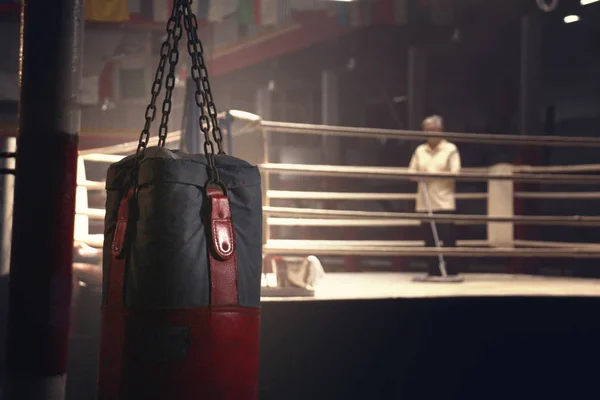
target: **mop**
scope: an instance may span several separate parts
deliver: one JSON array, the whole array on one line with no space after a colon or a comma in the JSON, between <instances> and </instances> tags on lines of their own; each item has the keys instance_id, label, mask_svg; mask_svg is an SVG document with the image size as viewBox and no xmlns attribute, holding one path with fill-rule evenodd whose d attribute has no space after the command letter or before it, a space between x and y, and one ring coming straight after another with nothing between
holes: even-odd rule
<instances>
[{"instance_id":1,"label":"mop","mask_svg":"<svg viewBox=\"0 0 600 400\"><path fill-rule=\"evenodd\" d=\"M415 281L451 282L462 282L463 278L456 276L448 277L444 256L441 251L441 247L437 226L435 221L431 218L430 225L434 240L435 247L438 252L438 260L441 277L428 276L421 278L415 278ZM433 217L433 212L429 195L427 184L426 182L419 182L422 187L425 201L429 217Z\"/></svg>"}]
</instances>

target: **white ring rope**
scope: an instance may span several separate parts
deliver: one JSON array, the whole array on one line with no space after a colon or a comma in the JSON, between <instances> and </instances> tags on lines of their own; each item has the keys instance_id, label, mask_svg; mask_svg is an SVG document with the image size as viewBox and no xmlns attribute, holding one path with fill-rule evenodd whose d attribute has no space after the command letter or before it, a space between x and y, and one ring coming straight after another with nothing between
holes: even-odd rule
<instances>
[{"instance_id":1,"label":"white ring rope","mask_svg":"<svg viewBox=\"0 0 600 400\"><path fill-rule=\"evenodd\" d=\"M590 216L530 216L492 217L484 215L468 215L438 214L431 216L420 213L377 212L348 210L334 210L276 207L267 206L262 208L266 215L284 217L280 218L269 217L267 221L270 226L309 226L332 227L372 227L417 226L424 221L435 221L441 223L452 222L459 225L479 225L492 222L534 226L575 226L596 227L600 226L600 217ZM76 210L77 214L87 216L91 219L102 220L105 216L105 209L88 208L87 210Z\"/></svg>"},{"instance_id":2,"label":"white ring rope","mask_svg":"<svg viewBox=\"0 0 600 400\"><path fill-rule=\"evenodd\" d=\"M515 195L516 198L530 199L567 199L571 200L594 199L600 199L600 192L516 192Z\"/></svg>"},{"instance_id":3,"label":"white ring rope","mask_svg":"<svg viewBox=\"0 0 600 400\"><path fill-rule=\"evenodd\" d=\"M270 246L285 246L290 245L307 246L328 247L351 246L390 247L420 247L425 248L425 242L422 240L305 240L273 239L269 241ZM600 244L572 242L545 242L525 240L514 240L514 246L518 248L550 248L554 247L559 248L582 248L596 250L600 251ZM458 247L477 248L491 246L487 240L459 240L455 241Z\"/></svg>"},{"instance_id":4,"label":"white ring rope","mask_svg":"<svg viewBox=\"0 0 600 400\"><path fill-rule=\"evenodd\" d=\"M600 139L591 137L546 136L534 135L519 135L445 132L441 133L431 133L420 131L399 130L337 126L266 121L262 121L262 127L271 132L327 136L339 136L388 139L407 139L424 141L428 138L442 138L457 142L485 143L492 144L543 146L574 147L600 147Z\"/></svg>"},{"instance_id":5,"label":"white ring rope","mask_svg":"<svg viewBox=\"0 0 600 400\"><path fill-rule=\"evenodd\" d=\"M367 178L409 180L413 178L434 179L447 179L461 181L510 180L514 181L538 183L583 184L600 184L600 175L573 175L543 174L496 174L460 173L426 173L408 172L406 168L382 167L375 167L369 166L365 167L330 165L298 164L281 164L268 163L259 166L263 171L301 175L342 177L351 178Z\"/></svg>"},{"instance_id":6,"label":"white ring rope","mask_svg":"<svg viewBox=\"0 0 600 400\"><path fill-rule=\"evenodd\" d=\"M109 163L115 163L121 161L122 159L126 157L127 156L121 155L113 154L91 153L93 154L82 155L81 157L86 161L96 162Z\"/></svg>"},{"instance_id":7,"label":"white ring rope","mask_svg":"<svg viewBox=\"0 0 600 400\"><path fill-rule=\"evenodd\" d=\"M79 151L79 155L84 157L91 154L106 154L111 155L115 154L130 153L136 151L140 141L131 141L133 142L128 142L117 145L109 146L105 147ZM181 137L181 131L176 131L169 133L165 142L166 144L170 144L179 141ZM159 139L157 135L153 135L152 134L147 146L156 146L158 143L158 139Z\"/></svg>"},{"instance_id":8,"label":"white ring rope","mask_svg":"<svg viewBox=\"0 0 600 400\"><path fill-rule=\"evenodd\" d=\"M542 241L526 240L514 239L513 242L515 246L526 247L551 248L574 248L572 247L583 248L600 249L600 243L565 242L547 241Z\"/></svg>"},{"instance_id":9,"label":"white ring rope","mask_svg":"<svg viewBox=\"0 0 600 400\"><path fill-rule=\"evenodd\" d=\"M596 172L600 171L600 164L583 164L579 165L566 165L544 166L517 165L513 166L513 172L532 173L553 173L557 172L561 173L584 172Z\"/></svg>"},{"instance_id":10,"label":"white ring rope","mask_svg":"<svg viewBox=\"0 0 600 400\"><path fill-rule=\"evenodd\" d=\"M412 255L433 256L441 254L452 257L541 257L564 258L600 258L600 245L592 243L537 242L513 240L511 244L527 248L488 248L488 241L457 241L459 247L435 249L423 247L420 241L335 241L268 240L264 248L265 254L291 255L308 254L321 255L400 256ZM460 174L429 174L409 172L407 168L288 164L267 163L260 166L264 173L288 173L300 175L410 180L417 178L449 179L459 181L485 181L489 180L577 184L600 184L600 176L565 174L600 171L600 164L541 166L511 166L511 174L497 175L489 168L464 168ZM419 213L394 213L265 207L268 224L282 226L354 226L359 227L382 226L415 226L424 221L452 222L463 225L474 225L493 222L535 225L600 226L600 217L527 216L495 217L480 215L440 215L430 216ZM587 137L574 137L448 133L439 134L411 131L342 127L262 121L262 128L270 131L327 136L342 136L374 138L424 140L429 137L438 137L458 142L539 146L600 147L600 139ZM414 200L417 195L410 193L337 193L269 190L266 197L276 199L355 200ZM138 145L137 141L114 146L82 151L80 155L87 161L107 163L117 162L124 158L122 154L134 152ZM515 198L538 199L599 199L600 192L516 192ZM460 200L481 200L489 198L487 193L457 193L456 198ZM91 219L104 219L104 209L78 210L77 213L86 215ZM90 190L104 190L105 183L86 180L78 184ZM102 246L104 237L100 235L89 235L84 242L95 247ZM181 140L181 132L174 132L168 135L167 143L173 144ZM149 143L150 147L156 145L158 139L154 136Z\"/></svg>"},{"instance_id":11,"label":"white ring rope","mask_svg":"<svg viewBox=\"0 0 600 400\"><path fill-rule=\"evenodd\" d=\"M581 172L596 172L600 171L600 164L585 164L581 165L569 165L547 166L512 165L513 172L528 173L558 173ZM104 153L96 150L83 153L83 152L79 154L87 161L113 163L121 160L126 156L115 154ZM476 173L487 174L490 168L480 167L467 168L469 167L461 169L463 173ZM394 169L399 172L408 172L408 168L400 167L389 167ZM356 167L359 168L386 168L384 167ZM291 165L289 164L262 164L265 165Z\"/></svg>"},{"instance_id":12,"label":"white ring rope","mask_svg":"<svg viewBox=\"0 0 600 400\"><path fill-rule=\"evenodd\" d=\"M440 214L430 215L423 213L376 212L368 211L344 210L334 210L276 207L268 207L263 207L263 211L269 215L293 217L300 217L313 216L326 219L331 218L354 218L359 219L364 218L389 220L394 219L400 220L433 221L441 223L456 222L489 223L487 222L512 223L523 225L578 226L600 226L600 217L592 216L520 216L504 217L498 216L476 215Z\"/></svg>"},{"instance_id":13,"label":"white ring rope","mask_svg":"<svg viewBox=\"0 0 600 400\"><path fill-rule=\"evenodd\" d=\"M280 226L297 227L302 226L306 227L310 226L315 227L361 227L365 228L372 227L394 227L419 226L421 222L412 220L400 219L358 219L354 218L348 219L331 219L325 218L321 219L313 218L304 219L300 218L276 218L270 217L266 219L269 226Z\"/></svg>"},{"instance_id":14,"label":"white ring rope","mask_svg":"<svg viewBox=\"0 0 600 400\"><path fill-rule=\"evenodd\" d=\"M374 246L355 246L349 246L344 244L334 245L320 244L310 240L270 240L263 247L264 254L291 255L301 255L305 254L320 255L339 255L346 256L350 255L369 256L436 256L441 253L446 256L455 257L506 257L529 258L535 257L560 258L600 258L600 251L588 247L548 249L544 248L488 248L466 247L442 247L438 249L426 247Z\"/></svg>"},{"instance_id":15,"label":"white ring rope","mask_svg":"<svg viewBox=\"0 0 600 400\"><path fill-rule=\"evenodd\" d=\"M380 200L387 200L391 201L402 200L412 200L416 199L416 194L410 193L373 193L351 192L328 192L300 191L268 190L267 197L271 199L310 200L357 200L361 201ZM534 199L600 199L600 192L514 192L515 198ZM488 193L456 193L455 198L458 200L483 200L488 198Z\"/></svg>"}]
</instances>

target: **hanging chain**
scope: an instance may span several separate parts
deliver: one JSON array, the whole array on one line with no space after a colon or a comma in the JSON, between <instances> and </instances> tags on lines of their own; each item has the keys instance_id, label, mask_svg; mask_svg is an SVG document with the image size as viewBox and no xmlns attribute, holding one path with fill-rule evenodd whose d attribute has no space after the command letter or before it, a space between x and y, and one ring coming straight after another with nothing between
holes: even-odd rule
<instances>
[{"instance_id":1,"label":"hanging chain","mask_svg":"<svg viewBox=\"0 0 600 400\"><path fill-rule=\"evenodd\" d=\"M150 136L150 127L156 116L156 101L161 92L167 60L169 63L169 70L167 74L165 84L166 92L162 107L162 116L159 131L158 146L164 146L167 138L169 117L172 107L172 96L176 80L175 73L180 54L178 48L179 42L183 35L181 20L183 19L187 37L187 48L192 62L191 75L196 87L195 96L196 103L200 110L199 125L204 138L204 151L207 158L210 177L208 182L221 184L218 171L216 167L214 141L217 145L218 154L224 154L222 143L223 139L222 132L219 125L216 108L211 90L204 58L204 50L198 36L198 25L196 17L191 8L191 0L174 0L172 11L167 24L167 37L160 48L160 59L151 91L151 99L145 114L145 125L141 133L135 159L136 165L135 169L148 144Z\"/></svg>"},{"instance_id":2,"label":"hanging chain","mask_svg":"<svg viewBox=\"0 0 600 400\"><path fill-rule=\"evenodd\" d=\"M168 123L170 114L172 107L172 96L176 80L176 69L179 59L179 52L178 45L183 33L181 23L182 15L182 11L180 7L174 5L174 8L177 7L177 12L174 19L175 27L173 32L171 52L169 54L169 71L166 79L165 86L166 90L165 97L163 102L161 123L159 129L159 137L158 146L164 147L168 132Z\"/></svg>"},{"instance_id":3,"label":"hanging chain","mask_svg":"<svg viewBox=\"0 0 600 400\"><path fill-rule=\"evenodd\" d=\"M151 93L151 98L150 103L147 107L145 114L145 125L140 135L138 147L136 153L136 163L139 162L140 156L142 156L148 144L150 136L150 127L156 116L156 102L161 91L165 70L165 66L168 59L173 59L172 52L173 48L172 43L175 42L177 27L178 25L181 32L180 18L178 16L179 5L176 0L173 5L172 12L167 24L167 37L162 44L160 51L160 59L158 67L156 71ZM163 110L166 107L163 103Z\"/></svg>"},{"instance_id":4,"label":"hanging chain","mask_svg":"<svg viewBox=\"0 0 600 400\"><path fill-rule=\"evenodd\" d=\"M184 22L188 38L188 51L192 59L192 77L196 84L196 93L203 92L202 101L205 107L201 107L201 111L205 116L208 111L212 130L212 136L218 148L218 154L224 154L222 143L223 139L217 116L217 112L212 93L208 76L208 72L204 58L204 48L198 36L198 26L197 19L192 10L190 4L190 0L182 0L184 15ZM197 102L200 107L200 103L197 97Z\"/></svg>"},{"instance_id":5,"label":"hanging chain","mask_svg":"<svg viewBox=\"0 0 600 400\"><path fill-rule=\"evenodd\" d=\"M218 170L216 166L214 145L210 135L210 131L212 127L212 135L217 145L218 154L224 154L222 147L222 135L218 123L216 108L213 101L208 80L206 67L204 63L202 45L199 40L197 32L198 26L196 18L190 7L190 0L180 0L183 7L184 21L187 37L187 48L192 62L191 71L191 75L196 87L195 96L196 103L200 110L199 123L200 129L204 137L204 151L207 158L210 177L208 184L213 183L221 184Z\"/></svg>"}]
</instances>

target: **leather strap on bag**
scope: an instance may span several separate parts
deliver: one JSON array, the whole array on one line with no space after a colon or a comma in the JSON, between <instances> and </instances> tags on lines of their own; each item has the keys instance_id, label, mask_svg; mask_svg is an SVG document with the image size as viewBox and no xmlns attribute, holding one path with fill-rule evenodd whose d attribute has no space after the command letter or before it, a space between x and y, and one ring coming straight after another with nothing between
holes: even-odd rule
<instances>
[{"instance_id":1,"label":"leather strap on bag","mask_svg":"<svg viewBox=\"0 0 600 400\"><path fill-rule=\"evenodd\" d=\"M209 265L210 293L210 305L215 306L225 306L238 305L239 298L235 234L233 225L229 200L222 190L209 188L207 192L208 217L206 222ZM124 296L127 255L125 249L127 239L133 195L133 189L120 202L116 226L111 246L111 255L108 274L107 306L119 306L124 305Z\"/></svg>"},{"instance_id":2,"label":"leather strap on bag","mask_svg":"<svg viewBox=\"0 0 600 400\"><path fill-rule=\"evenodd\" d=\"M239 304L237 262L235 236L230 206L228 197L222 189L207 188L208 203L210 207L209 221L207 221L207 235L210 282L210 305L215 306L230 306Z\"/></svg>"},{"instance_id":3,"label":"leather strap on bag","mask_svg":"<svg viewBox=\"0 0 600 400\"><path fill-rule=\"evenodd\" d=\"M109 272L107 294L107 305L112 306L119 306L124 304L124 296L125 278L127 257L125 247L128 231L128 225L130 217L130 211L131 205L134 195L134 190L130 189L127 193L121 200L119 205L117 221L111 245L111 257L109 265Z\"/></svg>"}]
</instances>

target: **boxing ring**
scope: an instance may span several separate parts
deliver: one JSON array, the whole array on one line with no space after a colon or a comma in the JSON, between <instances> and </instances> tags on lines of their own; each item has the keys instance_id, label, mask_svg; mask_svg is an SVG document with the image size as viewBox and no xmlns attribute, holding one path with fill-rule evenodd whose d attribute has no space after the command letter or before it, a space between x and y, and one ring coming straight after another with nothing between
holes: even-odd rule
<instances>
[{"instance_id":1,"label":"boxing ring","mask_svg":"<svg viewBox=\"0 0 600 400\"><path fill-rule=\"evenodd\" d=\"M514 226L567 227L600 227L600 216L572 215L514 215L515 200L600 200L600 192L539 192L514 190L514 182L566 185L585 185L596 188L600 181L600 164L538 166L499 164L481 168L463 168L459 174L430 174L409 172L407 168L393 167L273 163L269 144L274 136L287 134L348 137L374 139L423 141L429 137L442 137L456 143L476 143L483 146L492 145L571 147L600 147L600 139L581 137L448 133L439 134L409 131L329 126L263 121L258 118L247 118L242 128L232 136L254 144L251 153L240 157L259 165L263 180L263 253L264 261L263 287L276 287L281 284L276 278L276 259L294 263L309 255L318 256L325 266L337 260L354 256L374 260L379 258L436 256L441 253L445 257L511 259L600 259L600 243L523 240L515 238ZM404 193L285 190L273 186L273 176L288 175L327 178L364 179L383 181L405 181L417 178L453 179L457 182L487 182L487 192L457 193L457 201L486 202L487 214L428 215L419 213L300 207L285 207L273 205L282 200L337 201L367 201L394 202L415 200L416 193ZM365 296L377 297L483 295L527 295L532 293L600 295L600 287L593 281L571 278L548 278L511 275L467 274L467 284L451 289L414 289L424 285L409 284L411 274L388 274L366 272L355 274L328 274L314 293L316 299L361 298ZM485 226L487 237L480 239L458 240L455 248L427 248L421 240L322 240L299 238L283 239L273 236L273 228L297 229L303 227L337 229L341 231L412 227L431 221L440 224L452 222L458 225ZM89 162L104 165L118 161L137 147L136 142L80 152L80 159L84 169ZM86 221L104 219L104 209L91 208L82 203L76 214ZM89 234L84 228L77 230L78 239L90 246L102 247L102 234ZM91 181L80 175L79 186L86 191L104 190L104 182ZM180 132L169 133L168 145L178 146ZM350 288L361 287L361 294Z\"/></svg>"},{"instance_id":2,"label":"boxing ring","mask_svg":"<svg viewBox=\"0 0 600 400\"><path fill-rule=\"evenodd\" d=\"M269 137L299 126L275 122L250 123L242 131L242 140L261 144L247 161L260 165L264 184L264 251L266 260L280 257L294 263L316 254L328 271L310 298L301 292L295 297L264 293L279 283L266 262L261 322L261 399L350 398L422 398L447 397L447 391L460 384L465 394L456 398L483 398L492 389L534 387L534 398L540 397L540 383L528 380L533 372L549 393L556 393L556 388L546 386L565 381L564 374L584 370L582 358L596 345L600 324L593 316L600 305L600 280L501 273L465 273L464 283L414 283L415 272L382 272L378 269L385 259L404 259L414 255L437 255L437 249L425 248L423 242L390 237L385 240L341 240L322 240L301 238L281 239L274 235L281 226L295 232L303 227L340 230L374 230L391 226L403 231L430 219L440 223L450 220L461 226L485 228L485 237L459 241L456 249L440 249L447 256L531 261L548 259L590 261L600 258L600 244L522 240L515 238L515 225L582 227L593 229L600 223L596 215L516 215L513 202L520 199L587 202L600 199L600 192L533 192L514 190L512 181L583 182L593 188L600 180L594 173L600 169L597 165L533 166L495 165L486 168L466 169L452 179L489 182L486 192L457 193L457 201L483 204L487 210L476 215L438 215L433 218L418 214L375 211L355 206L362 201L405 202L415 200L415 193L301 190L276 186L274 175L343 176L350 180L363 175L383 181L402 181L415 176L403 168L281 164L268 157ZM71 344L70 379L75 399L92 399L96 380L101 271L74 269L88 287L79 293L75 332ZM103 235L89 230L90 225L103 226L104 209L87 204L87 194L98 195L105 191L97 170L93 179L86 179L86 171L104 168L135 150L138 142L81 152L76 237L91 246L102 247ZM281 201L294 200L344 200L345 208L282 206ZM364 259L367 272L348 273L329 272L330 267L354 257ZM567 398L573 398L573 388L583 388L581 380L571 378ZM568 145L560 140L538 137L542 145ZM425 135L421 132L397 133L422 142ZM177 146L180 136L177 132L169 134L168 146ZM376 130L359 129L367 139L383 134ZM600 140L584 140L582 145L600 147ZM329 131L321 126L311 126L310 131ZM346 127L325 134L344 133ZM431 385L430 376L435 376L438 384ZM355 128L347 128L350 133L357 134ZM465 140L478 139L466 134Z\"/></svg>"}]
</instances>

